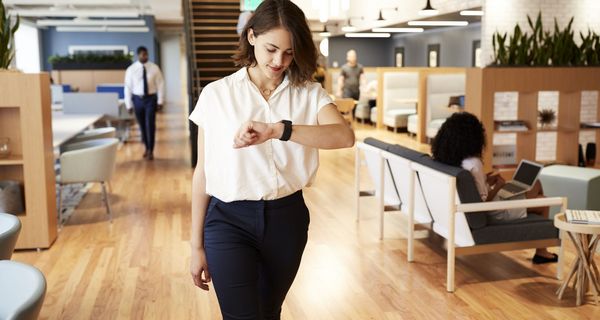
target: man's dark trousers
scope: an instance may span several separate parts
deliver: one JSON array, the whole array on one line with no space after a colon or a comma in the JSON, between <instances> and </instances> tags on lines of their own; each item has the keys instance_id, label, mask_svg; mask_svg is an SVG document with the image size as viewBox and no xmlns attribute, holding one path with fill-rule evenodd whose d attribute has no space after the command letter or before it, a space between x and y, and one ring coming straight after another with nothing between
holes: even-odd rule
<instances>
[{"instance_id":1,"label":"man's dark trousers","mask_svg":"<svg viewBox=\"0 0 600 320\"><path fill-rule=\"evenodd\" d=\"M133 95L133 102L135 113L140 129L143 143L144 142L147 152L153 153L154 146L155 142L156 120L157 98L156 94L143 96Z\"/></svg>"}]
</instances>

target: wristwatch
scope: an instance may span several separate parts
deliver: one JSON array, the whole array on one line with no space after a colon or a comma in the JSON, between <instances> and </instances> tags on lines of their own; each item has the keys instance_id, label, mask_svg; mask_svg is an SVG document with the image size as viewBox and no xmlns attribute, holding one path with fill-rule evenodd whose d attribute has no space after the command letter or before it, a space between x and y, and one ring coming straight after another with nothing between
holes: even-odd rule
<instances>
[{"instance_id":1,"label":"wristwatch","mask_svg":"<svg viewBox=\"0 0 600 320\"><path fill-rule=\"evenodd\" d=\"M281 120L280 122L284 124L284 129L282 135L279 139L279 140L283 141L287 141L290 139L292 132L292 122L288 120Z\"/></svg>"}]
</instances>

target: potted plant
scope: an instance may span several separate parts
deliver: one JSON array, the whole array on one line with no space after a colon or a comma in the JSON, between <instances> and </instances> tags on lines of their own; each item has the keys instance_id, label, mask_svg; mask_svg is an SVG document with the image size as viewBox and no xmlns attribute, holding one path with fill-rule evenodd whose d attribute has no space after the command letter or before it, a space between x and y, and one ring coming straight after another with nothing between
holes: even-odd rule
<instances>
[{"instance_id":1,"label":"potted plant","mask_svg":"<svg viewBox=\"0 0 600 320\"><path fill-rule=\"evenodd\" d=\"M540 124L542 128L546 128L554 122L556 118L556 114L555 110L549 109L543 109L539 111L538 112L538 117Z\"/></svg>"},{"instance_id":2,"label":"potted plant","mask_svg":"<svg viewBox=\"0 0 600 320\"><path fill-rule=\"evenodd\" d=\"M102 55L104 54L76 54L72 55L62 56L56 55L50 56L48 60L54 70L97 70L120 69L125 69L132 63L132 56L128 54Z\"/></svg>"},{"instance_id":3,"label":"potted plant","mask_svg":"<svg viewBox=\"0 0 600 320\"><path fill-rule=\"evenodd\" d=\"M15 32L18 30L19 26L20 20L19 16L16 17L16 20L13 26L11 26L11 18L4 6L2 0L0 0L0 70L4 69L8 69L14 57L14 49L12 44Z\"/></svg>"},{"instance_id":4,"label":"potted plant","mask_svg":"<svg viewBox=\"0 0 600 320\"><path fill-rule=\"evenodd\" d=\"M494 53L494 60L490 66L562 66L566 67L577 66L600 66L600 36L589 29L586 36L581 31L579 35L581 44L577 44L572 26L574 18L572 17L566 27L561 30L555 18L553 32L543 30L541 11L534 22L531 17L527 16L529 26L531 30L531 35L523 31L517 23L512 34L495 32L492 37L492 45Z\"/></svg>"}]
</instances>

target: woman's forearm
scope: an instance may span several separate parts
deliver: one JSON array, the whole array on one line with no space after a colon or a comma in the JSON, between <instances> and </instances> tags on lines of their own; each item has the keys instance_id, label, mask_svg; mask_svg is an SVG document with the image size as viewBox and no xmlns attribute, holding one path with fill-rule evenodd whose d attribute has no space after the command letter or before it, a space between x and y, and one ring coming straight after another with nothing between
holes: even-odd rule
<instances>
[{"instance_id":1,"label":"woman's forearm","mask_svg":"<svg viewBox=\"0 0 600 320\"><path fill-rule=\"evenodd\" d=\"M353 131L346 123L341 124L315 125L293 125L290 140L305 146L323 149L331 149L348 148L353 146L355 142L355 136ZM284 125L281 123L274 124L273 139L278 139L283 135Z\"/></svg>"},{"instance_id":2,"label":"woman's forearm","mask_svg":"<svg viewBox=\"0 0 600 320\"><path fill-rule=\"evenodd\" d=\"M206 183L204 170L198 167L194 171L192 182L192 209L191 238L190 240L192 248L197 249L204 249L203 237L203 233L205 217L210 197L206 193Z\"/></svg>"}]
</instances>

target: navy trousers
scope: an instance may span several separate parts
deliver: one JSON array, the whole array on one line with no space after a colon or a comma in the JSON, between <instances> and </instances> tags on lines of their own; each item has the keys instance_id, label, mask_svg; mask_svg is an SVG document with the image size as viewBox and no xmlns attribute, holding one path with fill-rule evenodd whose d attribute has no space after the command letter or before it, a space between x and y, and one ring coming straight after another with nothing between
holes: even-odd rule
<instances>
[{"instance_id":1,"label":"navy trousers","mask_svg":"<svg viewBox=\"0 0 600 320\"><path fill-rule=\"evenodd\" d=\"M212 196L205 220L204 243L208 266L217 295L222 315L224 320L243 319L261 320L266 319L280 319L281 307L287 293L296 275L307 240L307 234L310 217L301 190L290 196L270 201L237 201L226 203Z\"/></svg>"},{"instance_id":2,"label":"navy trousers","mask_svg":"<svg viewBox=\"0 0 600 320\"><path fill-rule=\"evenodd\" d=\"M155 141L156 121L157 95L151 95L143 97L137 96L134 95L132 99L135 113L140 129L141 136L147 151L151 153L153 152Z\"/></svg>"}]
</instances>

